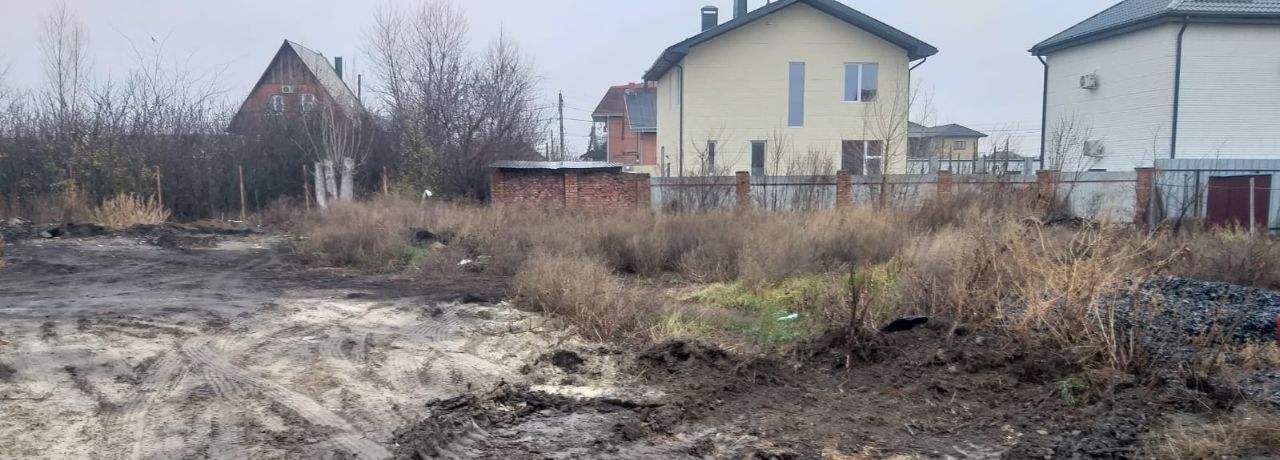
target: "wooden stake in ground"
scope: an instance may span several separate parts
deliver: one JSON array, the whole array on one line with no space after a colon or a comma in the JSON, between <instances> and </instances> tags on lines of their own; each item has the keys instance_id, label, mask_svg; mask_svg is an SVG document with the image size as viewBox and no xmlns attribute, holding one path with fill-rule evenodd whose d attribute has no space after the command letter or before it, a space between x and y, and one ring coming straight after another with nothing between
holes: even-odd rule
<instances>
[{"instance_id":1,"label":"wooden stake in ground","mask_svg":"<svg viewBox=\"0 0 1280 460\"><path fill-rule=\"evenodd\" d=\"M243 173L243 166L238 164L239 180L240 204L240 222L246 222L246 206L245 191Z\"/></svg>"},{"instance_id":2,"label":"wooden stake in ground","mask_svg":"<svg viewBox=\"0 0 1280 460\"><path fill-rule=\"evenodd\" d=\"M304 164L302 167L303 179L304 191L305 209L309 212L311 208L311 204L310 187L308 181L309 180L307 167Z\"/></svg>"},{"instance_id":3,"label":"wooden stake in ground","mask_svg":"<svg viewBox=\"0 0 1280 460\"><path fill-rule=\"evenodd\" d=\"M383 166L382 171L382 185L384 196L388 196L389 192L388 175L386 166Z\"/></svg>"},{"instance_id":4,"label":"wooden stake in ground","mask_svg":"<svg viewBox=\"0 0 1280 460\"><path fill-rule=\"evenodd\" d=\"M164 206L162 187L161 174L159 166L155 166L156 194L157 203L160 207Z\"/></svg>"}]
</instances>

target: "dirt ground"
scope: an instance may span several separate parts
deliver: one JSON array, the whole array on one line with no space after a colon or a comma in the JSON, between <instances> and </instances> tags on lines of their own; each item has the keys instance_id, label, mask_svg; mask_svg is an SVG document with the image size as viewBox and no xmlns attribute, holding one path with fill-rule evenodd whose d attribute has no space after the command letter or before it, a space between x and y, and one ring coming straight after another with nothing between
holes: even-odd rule
<instances>
[{"instance_id":1,"label":"dirt ground","mask_svg":"<svg viewBox=\"0 0 1280 460\"><path fill-rule=\"evenodd\" d=\"M410 279L362 275L304 266L279 247L278 238L259 234L199 235L168 231L162 241L150 231L61 240L22 239L8 246L0 273L0 458L495 458L502 459L661 458L847 459L1142 458L1141 436L1171 415L1199 417L1241 402L1180 381L1151 386L1105 375L1075 376L1080 371L1028 346L935 322L908 332L883 336L871 356L848 357L830 353L837 345L820 342L791 356L738 355L696 341L672 340L638 351L582 342L538 316L503 303L503 279L481 274L440 274ZM1057 387L1072 377L1089 380L1091 388L1069 399Z\"/></svg>"},{"instance_id":2,"label":"dirt ground","mask_svg":"<svg viewBox=\"0 0 1280 460\"><path fill-rule=\"evenodd\" d=\"M449 397L517 375L521 366L561 339L518 311L496 303L502 287L480 282L413 287L410 283L301 268L262 236L205 237L222 241L209 249L162 248L127 235L61 240L24 239L8 246L0 273L0 458L386 458L393 452L392 431L402 425L420 420L427 414L425 401Z\"/></svg>"}]
</instances>

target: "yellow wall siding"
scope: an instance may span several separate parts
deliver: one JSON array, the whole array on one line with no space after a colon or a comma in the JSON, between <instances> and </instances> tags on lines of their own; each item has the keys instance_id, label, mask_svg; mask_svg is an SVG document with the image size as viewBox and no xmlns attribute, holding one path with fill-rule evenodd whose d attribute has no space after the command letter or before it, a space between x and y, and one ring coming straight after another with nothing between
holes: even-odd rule
<instances>
[{"instance_id":1,"label":"yellow wall siding","mask_svg":"<svg viewBox=\"0 0 1280 460\"><path fill-rule=\"evenodd\" d=\"M708 139L717 140L717 170L742 171L750 170L750 141L769 140L768 154L774 156L780 139L785 142L788 158L765 160L771 174L782 173L790 159L813 153L820 154L838 168L841 140L873 140L891 137L889 172L905 172L908 89L908 60L906 50L803 4L796 4L693 48L684 60L684 171L687 176L701 170L698 161ZM677 83L681 69L676 66L658 81L658 141L660 156L664 150L674 176L679 173L680 106L676 103ZM845 63L879 63L879 98L873 103L843 102ZM804 127L787 127L789 62L805 62Z\"/></svg>"}]
</instances>

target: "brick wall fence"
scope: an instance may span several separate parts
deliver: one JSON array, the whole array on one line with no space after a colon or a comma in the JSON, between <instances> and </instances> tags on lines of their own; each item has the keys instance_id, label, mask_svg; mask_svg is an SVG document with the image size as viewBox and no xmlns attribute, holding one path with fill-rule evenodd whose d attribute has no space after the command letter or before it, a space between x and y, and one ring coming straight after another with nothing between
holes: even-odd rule
<instances>
[{"instance_id":1,"label":"brick wall fence","mask_svg":"<svg viewBox=\"0 0 1280 460\"><path fill-rule=\"evenodd\" d=\"M645 209L650 206L649 176L645 174L634 174L617 171L523 169L496 169L491 178L491 198L494 203L547 207L561 207L596 210L617 210L637 208Z\"/></svg>"}]
</instances>

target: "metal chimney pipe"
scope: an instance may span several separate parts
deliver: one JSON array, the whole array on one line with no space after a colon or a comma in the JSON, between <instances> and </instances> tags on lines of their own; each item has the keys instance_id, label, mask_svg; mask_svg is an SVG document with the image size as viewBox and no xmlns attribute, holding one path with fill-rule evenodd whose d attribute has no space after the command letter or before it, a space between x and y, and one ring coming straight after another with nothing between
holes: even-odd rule
<instances>
[{"instance_id":1,"label":"metal chimney pipe","mask_svg":"<svg viewBox=\"0 0 1280 460\"><path fill-rule=\"evenodd\" d=\"M744 16L748 13L748 0L735 0L734 5L734 10L733 19L737 19Z\"/></svg>"},{"instance_id":2,"label":"metal chimney pipe","mask_svg":"<svg viewBox=\"0 0 1280 460\"><path fill-rule=\"evenodd\" d=\"M702 25L702 31L706 31L717 26L718 24L718 8L713 6L706 6L701 9Z\"/></svg>"},{"instance_id":3,"label":"metal chimney pipe","mask_svg":"<svg viewBox=\"0 0 1280 460\"><path fill-rule=\"evenodd\" d=\"M334 58L334 66L337 76L341 79L343 79L343 69L344 67L343 62L343 58L339 56Z\"/></svg>"}]
</instances>

